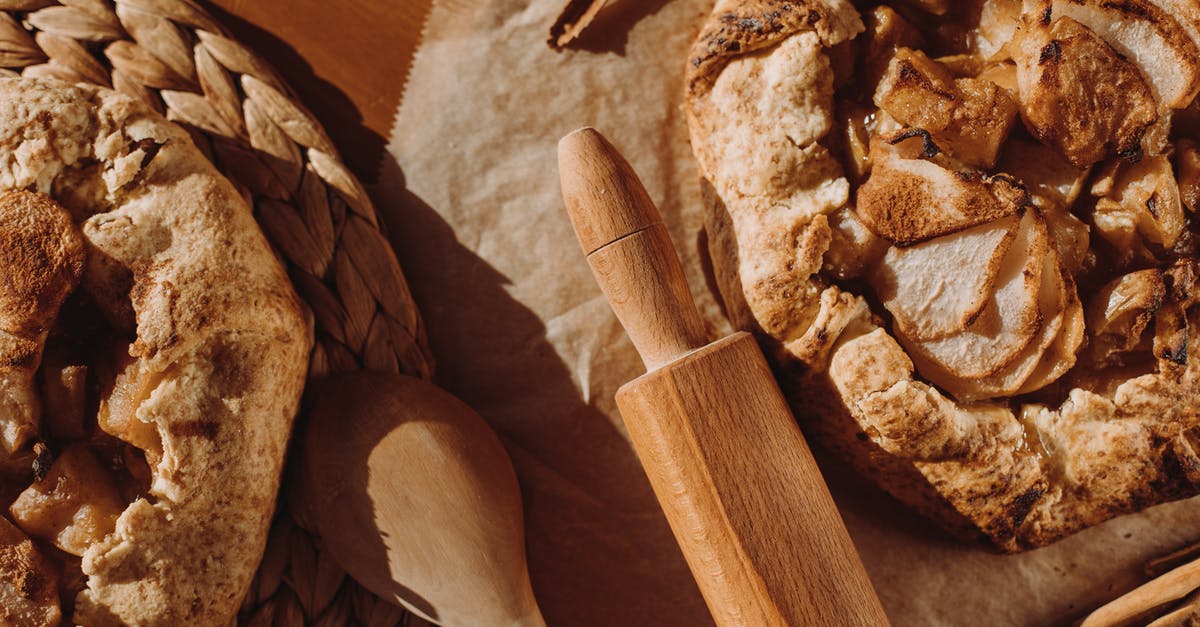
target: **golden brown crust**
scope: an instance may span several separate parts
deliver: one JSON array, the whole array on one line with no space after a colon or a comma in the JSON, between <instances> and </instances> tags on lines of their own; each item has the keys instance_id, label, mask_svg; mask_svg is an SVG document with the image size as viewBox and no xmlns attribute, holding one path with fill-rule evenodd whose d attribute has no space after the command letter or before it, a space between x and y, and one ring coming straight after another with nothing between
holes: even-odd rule
<instances>
[{"instance_id":1,"label":"golden brown crust","mask_svg":"<svg viewBox=\"0 0 1200 627\"><path fill-rule=\"evenodd\" d=\"M721 173L710 177L714 194L729 206L729 232L739 244L754 241L753 249L764 253L751 256L737 255L737 268L731 271L743 285L753 326L778 339L788 352L815 355L827 353L838 333L859 311L862 305L812 279L819 271L832 234L826 215L845 204L850 188L832 154L819 142L831 128L832 70L824 56L821 31L801 27L775 47L763 48L780 37L777 31L749 33L746 49L762 49L751 53L721 52L718 64L724 68L706 87L693 81L687 111L694 137L710 138L694 146L703 171ZM862 30L861 22L850 4L806 2L829 16L817 24L842 24L838 30L826 30L825 41L835 44ZM715 21L727 20L738 4L726 1L717 4ZM727 238L713 220L715 240ZM753 4L748 8L756 10L774 3Z\"/></svg>"},{"instance_id":2,"label":"golden brown crust","mask_svg":"<svg viewBox=\"0 0 1200 627\"><path fill-rule=\"evenodd\" d=\"M1200 338L1200 316L1190 295L1199 266L1187 258L1156 272L1177 289L1141 318L1154 317L1153 362L1146 369L1096 372L1076 367L1046 400L958 402L922 379L908 354L843 278L823 270L829 247L855 241L834 217L851 206L867 224L879 213L875 233L888 237L887 209L900 201L874 202L860 188L856 208L840 166L825 147L834 126L833 74L826 50L840 42L794 24L739 39L726 37L730 17L761 10L761 2L720 2L692 55L686 110L703 186L713 270L731 320L741 328L757 331L782 364L784 385L811 433L901 500L957 533L985 538L1001 550L1014 551L1040 546L1103 520L1200 491L1200 361L1184 355ZM1024 393L1059 377L1071 366L1086 331L1083 308L1071 275L1085 262L1067 241L1075 235L1055 233L1053 246L1028 271L1028 288L1038 291L1026 345L1001 367L1003 389ZM1002 195L1018 209L1036 203L1052 224L1072 231L1058 204L1079 193L1082 172L1055 188L1036 187L1032 198L1017 181ZM912 224L891 229L896 246L971 227L971 219L946 220L914 239ZM839 1L820 3L842 23L854 22ZM1017 211L1007 207L973 223L977 224ZM1159 81L1190 88L1185 67L1183 78ZM994 203L963 203L961 213ZM720 48L714 33L737 45ZM1180 54L1187 58L1195 44L1187 43Z\"/></svg>"},{"instance_id":3,"label":"golden brown crust","mask_svg":"<svg viewBox=\"0 0 1200 627\"><path fill-rule=\"evenodd\" d=\"M47 321L51 320L66 297L76 286L83 269L84 253L82 242L64 210L47 197L22 190L0 191L0 267L5 269L5 286L0 292L0 331L20 336L30 336L45 331Z\"/></svg>"},{"instance_id":4,"label":"golden brown crust","mask_svg":"<svg viewBox=\"0 0 1200 627\"><path fill-rule=\"evenodd\" d=\"M238 192L202 156L185 132L132 100L105 90L21 79L0 79L0 189L33 189L62 201L82 228L88 256L82 286L117 328L136 332L137 340L129 350L152 384L134 415L157 439L148 498L135 500L118 518L115 532L88 548L81 564L88 583L76 600L74 622L85 625L226 625L235 614L262 553L278 487L286 443L304 382L311 332L287 277Z\"/></svg>"},{"instance_id":5,"label":"golden brown crust","mask_svg":"<svg viewBox=\"0 0 1200 627\"><path fill-rule=\"evenodd\" d=\"M701 91L710 86L712 81L732 58L771 46L796 33L814 31L828 47L849 39L863 29L857 13L846 0L718 0L714 8L713 16L705 25L691 50L687 76L689 90Z\"/></svg>"},{"instance_id":6,"label":"golden brown crust","mask_svg":"<svg viewBox=\"0 0 1200 627\"><path fill-rule=\"evenodd\" d=\"M37 434L40 407L32 382L41 358L43 341L64 300L77 286L82 272L85 255L81 236L65 210L46 196L24 190L0 191L0 272L5 279L0 286L0 457L6 458L25 446Z\"/></svg>"}]
</instances>

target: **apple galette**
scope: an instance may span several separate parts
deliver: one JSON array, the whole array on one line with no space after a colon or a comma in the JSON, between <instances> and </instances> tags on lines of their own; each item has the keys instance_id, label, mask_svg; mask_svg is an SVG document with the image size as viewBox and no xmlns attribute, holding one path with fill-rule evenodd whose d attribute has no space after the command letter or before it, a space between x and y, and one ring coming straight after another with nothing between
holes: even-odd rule
<instances>
[{"instance_id":1,"label":"apple galette","mask_svg":"<svg viewBox=\"0 0 1200 627\"><path fill-rule=\"evenodd\" d=\"M50 625L229 625L262 555L278 488L286 443L304 382L311 331L286 276L240 195L203 157L185 132L137 103L109 91L22 79L0 79L0 290L0 606L0 624L20 627Z\"/></svg>"},{"instance_id":2,"label":"apple galette","mask_svg":"<svg viewBox=\"0 0 1200 627\"><path fill-rule=\"evenodd\" d=\"M1190 0L896 0L885 3L842 0L720 0L691 52L687 90L688 119L708 212L708 239L715 279L734 325L757 331L773 351L798 415L810 432L898 498L951 529L989 541L1006 552L1035 547L1121 514L1194 494L1200 489L1200 361L1195 355L1200 326L1197 316L1200 188L1200 5Z\"/></svg>"}]
</instances>

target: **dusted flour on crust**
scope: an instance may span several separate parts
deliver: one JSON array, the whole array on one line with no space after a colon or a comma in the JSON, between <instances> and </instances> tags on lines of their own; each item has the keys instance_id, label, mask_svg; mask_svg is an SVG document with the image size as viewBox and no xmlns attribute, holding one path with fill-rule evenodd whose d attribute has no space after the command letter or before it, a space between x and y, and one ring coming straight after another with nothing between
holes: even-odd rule
<instances>
[{"instance_id":1,"label":"dusted flour on crust","mask_svg":"<svg viewBox=\"0 0 1200 627\"><path fill-rule=\"evenodd\" d=\"M262 555L278 489L286 444L305 380L312 331L289 281L241 196L201 154L184 131L138 103L108 90L22 79L0 79L0 190L27 190L49 196L68 210L82 232L87 258L80 286L115 330L135 337L125 374L135 385L131 425L115 435L145 451L151 475L147 495L134 501L120 514L113 532L87 548L81 559L86 582L65 621L83 625L227 625L234 618Z\"/></svg>"},{"instance_id":2,"label":"dusted flour on crust","mask_svg":"<svg viewBox=\"0 0 1200 627\"><path fill-rule=\"evenodd\" d=\"M958 534L985 539L1003 551L1038 547L1115 516L1196 494L1200 485L1200 361L1187 353L1200 339L1195 293L1199 266L1185 230L1160 209L1181 202L1153 178L1190 155L1191 145L1167 140L1174 106L1192 102L1200 86L1186 66L1176 78L1158 76L1159 67L1131 68L1107 33L1089 31L1091 0L1025 1L994 1L962 3L978 26L965 38L987 63L963 56L931 61L919 52L920 34L889 8L862 15L846 0L719 0L689 58L686 104L691 140L702 178L713 272L733 324L756 333L775 355L781 381L807 431L899 499ZM974 287L993 300L962 297L961 326L1011 324L1012 352L984 375L945 374L945 363L966 367L969 345L938 326L907 319L906 302L937 259L956 259L950 238L1009 219L993 245L1043 251L1045 264L1002 265L1003 247ZM1121 109L1096 124L1117 139L1079 148L1040 121L1072 116L1076 83L1096 78L1101 64L1124 81ZM980 203L936 203L908 223L939 229L895 238L863 211L885 211L956 186L997 199L991 215L969 215ZM839 95L854 80L869 80L865 96L884 106L871 147L860 155L844 146L855 134ZM1189 29L1150 11L1178 45L1178 58L1195 59L1196 43L1178 36ZM889 294L878 268L907 268L900 258L922 262ZM1097 275L1094 249L1116 266L1108 285L1077 286ZM1145 222L1124 212L1140 181L1147 181ZM1059 151L1049 168L1010 155L1044 155L1037 139ZM1088 192L1087 226L1067 210ZM939 16L922 16L915 3L896 2L901 13L937 23ZM1063 184L1025 177L1021 164L1047 178L1065 171ZM1007 144L998 141L1023 124L1032 129ZM918 302L915 315L937 309L931 296ZM1173 102L1147 100L1167 88ZM1066 65L1076 58L1097 59L1092 65ZM1022 309L1005 310L1000 294ZM909 192L891 183L914 180ZM875 169L854 170L869 157Z\"/></svg>"}]
</instances>

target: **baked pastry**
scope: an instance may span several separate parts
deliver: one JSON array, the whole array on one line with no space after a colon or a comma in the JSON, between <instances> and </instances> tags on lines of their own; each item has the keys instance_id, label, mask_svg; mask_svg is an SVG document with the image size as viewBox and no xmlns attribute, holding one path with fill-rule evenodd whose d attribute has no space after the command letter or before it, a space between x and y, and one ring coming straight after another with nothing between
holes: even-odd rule
<instances>
[{"instance_id":1,"label":"baked pastry","mask_svg":"<svg viewBox=\"0 0 1200 627\"><path fill-rule=\"evenodd\" d=\"M305 380L312 331L284 271L239 193L205 159L185 132L131 99L103 89L21 79L0 79L0 274L0 423L0 623L16 625L226 625L232 622L262 555L278 489L286 444Z\"/></svg>"},{"instance_id":2,"label":"baked pastry","mask_svg":"<svg viewBox=\"0 0 1200 627\"><path fill-rule=\"evenodd\" d=\"M807 431L897 498L957 533L986 540L1005 552L1041 546L1106 519L1197 493L1200 482L1200 362L1194 355L1200 329L1196 304L1200 154L1196 142L1200 80L1200 6L1173 0L975 0L971 1L719 0L691 53L685 105L708 216L707 232L714 277L733 324L756 332L773 351L781 378Z\"/></svg>"}]
</instances>

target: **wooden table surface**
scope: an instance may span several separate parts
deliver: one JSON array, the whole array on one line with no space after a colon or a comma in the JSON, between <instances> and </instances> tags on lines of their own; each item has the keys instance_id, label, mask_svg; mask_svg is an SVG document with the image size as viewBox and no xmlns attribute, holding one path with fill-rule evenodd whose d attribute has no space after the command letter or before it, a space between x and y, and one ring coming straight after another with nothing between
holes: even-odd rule
<instances>
[{"instance_id":1,"label":"wooden table surface","mask_svg":"<svg viewBox=\"0 0 1200 627\"><path fill-rule=\"evenodd\" d=\"M325 126L345 161L364 182L373 183L417 44L421 25L433 0L207 0L202 3L236 34L238 38L270 61Z\"/></svg>"}]
</instances>

